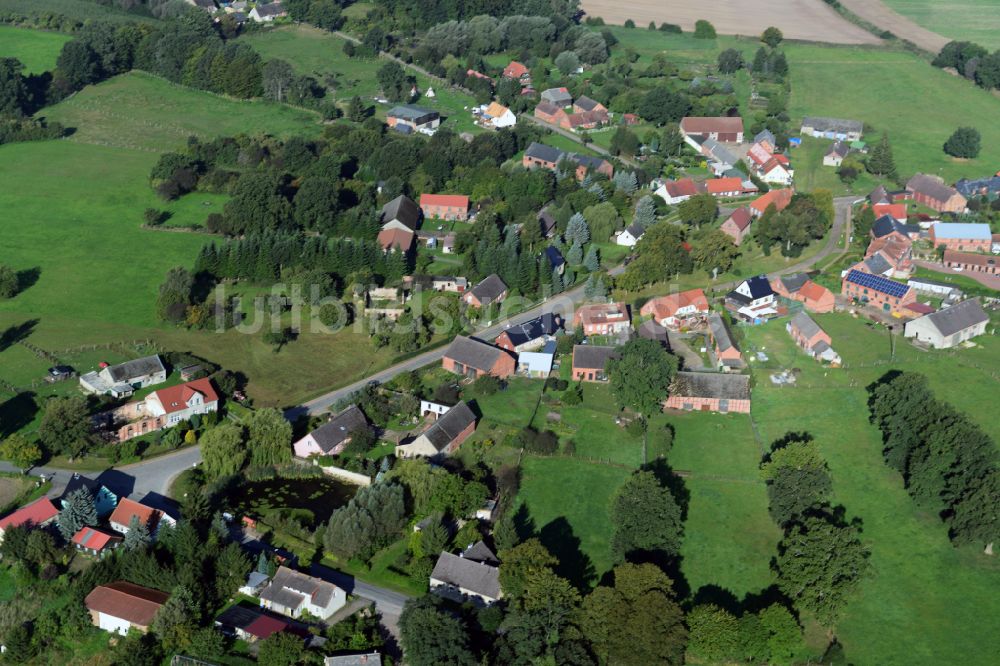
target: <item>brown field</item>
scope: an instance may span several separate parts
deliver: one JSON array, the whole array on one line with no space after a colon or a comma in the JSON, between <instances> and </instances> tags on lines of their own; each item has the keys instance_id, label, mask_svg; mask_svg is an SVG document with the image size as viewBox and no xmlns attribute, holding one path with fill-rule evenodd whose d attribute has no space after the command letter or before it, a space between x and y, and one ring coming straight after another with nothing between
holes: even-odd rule
<instances>
[{"instance_id":1,"label":"brown field","mask_svg":"<svg viewBox=\"0 0 1000 666\"><path fill-rule=\"evenodd\" d=\"M34 485L34 480L27 477L15 477L0 477L0 509L11 504L30 488Z\"/></svg>"},{"instance_id":2,"label":"brown field","mask_svg":"<svg viewBox=\"0 0 1000 666\"><path fill-rule=\"evenodd\" d=\"M949 39L937 33L923 27L896 12L879 0L840 0L843 6L864 20L880 28L889 30L897 37L911 41L919 47L936 54L948 43Z\"/></svg>"},{"instance_id":3,"label":"brown field","mask_svg":"<svg viewBox=\"0 0 1000 666\"><path fill-rule=\"evenodd\" d=\"M632 19L638 27L646 27L650 21L674 23L681 26L685 31L693 30L695 22L700 19L709 20L720 34L732 34L755 36L771 25L779 27L787 38L792 39L845 44L878 44L881 40L865 30L847 21L820 0L716 0L707 4L704 0L634 0L626 3L619 0L582 0L581 6L588 15L603 18L607 23L622 24L628 19Z\"/></svg>"}]
</instances>

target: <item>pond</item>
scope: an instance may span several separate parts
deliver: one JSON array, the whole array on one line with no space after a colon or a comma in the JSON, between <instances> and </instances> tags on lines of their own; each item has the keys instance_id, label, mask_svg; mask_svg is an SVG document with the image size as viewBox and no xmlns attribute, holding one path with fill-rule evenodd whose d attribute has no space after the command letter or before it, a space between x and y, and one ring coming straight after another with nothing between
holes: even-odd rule
<instances>
[{"instance_id":1,"label":"pond","mask_svg":"<svg viewBox=\"0 0 1000 666\"><path fill-rule=\"evenodd\" d=\"M355 494L357 487L339 482L327 477L310 478L277 478L258 481L248 481L234 488L227 499L228 508L237 515L246 515L265 519L270 516L279 516L292 519L304 526L312 529L328 520L333 511L345 505Z\"/></svg>"}]
</instances>

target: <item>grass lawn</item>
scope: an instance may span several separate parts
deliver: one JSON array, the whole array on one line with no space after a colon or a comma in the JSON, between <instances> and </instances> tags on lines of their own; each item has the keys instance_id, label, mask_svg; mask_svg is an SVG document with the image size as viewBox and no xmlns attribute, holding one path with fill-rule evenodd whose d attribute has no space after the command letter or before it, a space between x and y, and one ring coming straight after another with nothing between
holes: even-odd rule
<instances>
[{"instance_id":1,"label":"grass lawn","mask_svg":"<svg viewBox=\"0 0 1000 666\"><path fill-rule=\"evenodd\" d=\"M898 340L895 360L891 359L888 333L842 314L817 316L817 322L832 336L834 346L845 360L845 369L825 370L796 350L780 324L747 329L747 346L766 348L777 366L802 368L802 374L796 387L774 387L766 380L766 372L758 371L752 414L765 444L791 431L807 431L816 438L833 472L834 502L846 506L848 519L857 517L863 522L863 539L872 551L873 573L837 627L837 633L854 663L989 663L1000 648L1000 636L987 629L988 619L1000 611L1000 603L992 592L1000 581L1000 561L981 554L977 548L954 548L947 539L946 528L937 518L916 506L903 488L900 477L882 462L880 433L868 422L865 386L893 368L926 373L938 397L961 407L998 440L1000 425L992 416L998 385L992 373L1000 360L1000 342L995 338L978 338L979 348L952 352L922 352Z\"/></svg>"},{"instance_id":2,"label":"grass lawn","mask_svg":"<svg viewBox=\"0 0 1000 666\"><path fill-rule=\"evenodd\" d=\"M7 13L19 16L41 16L46 17L52 14L61 15L79 22L90 21L105 21L115 23L125 22L158 23L157 19L123 11L114 6L95 3L88 0L0 0L0 13Z\"/></svg>"},{"instance_id":3,"label":"grass lawn","mask_svg":"<svg viewBox=\"0 0 1000 666\"><path fill-rule=\"evenodd\" d=\"M0 511L5 511L16 508L16 504L29 490L35 486L36 481L33 477L29 477L18 475L13 475L7 476L0 476ZM0 585L0 594L2 594L2 585Z\"/></svg>"},{"instance_id":4,"label":"grass lawn","mask_svg":"<svg viewBox=\"0 0 1000 666\"><path fill-rule=\"evenodd\" d=\"M865 138L870 142L877 141L882 131L888 131L898 171L905 178L917 171L940 175L951 183L961 177L995 172L993 165L1000 160L1000 124L983 121L1000 115L1000 99L964 80L950 75L907 52L865 48L840 48L814 45L790 44L785 46L791 74L792 92L789 111L794 123L807 114L858 119L871 128ZM958 126L975 126L982 134L982 151L977 159L957 160L943 153L942 145Z\"/></svg>"},{"instance_id":5,"label":"grass lawn","mask_svg":"<svg viewBox=\"0 0 1000 666\"><path fill-rule=\"evenodd\" d=\"M1000 13L994 0L964 0L960 2L936 0L882 0L892 9L923 27L952 39L973 41L991 50L1000 49Z\"/></svg>"},{"instance_id":6,"label":"grass lawn","mask_svg":"<svg viewBox=\"0 0 1000 666\"><path fill-rule=\"evenodd\" d=\"M64 43L70 40L70 36L58 33L4 26L0 26L0 57L15 57L25 65L25 74L39 74L54 68L60 51Z\"/></svg>"},{"instance_id":7,"label":"grass lawn","mask_svg":"<svg viewBox=\"0 0 1000 666\"><path fill-rule=\"evenodd\" d=\"M567 457L541 458L527 455L522 462L523 476L519 496L521 503L526 505L537 532L554 553L560 553L560 560L576 572L583 571L590 563L598 578L612 566L610 543L613 528L609 514L612 497L631 472L628 468L594 463ZM577 580L590 577L576 575Z\"/></svg>"},{"instance_id":8,"label":"grass lawn","mask_svg":"<svg viewBox=\"0 0 1000 666\"><path fill-rule=\"evenodd\" d=\"M768 514L765 485L757 475L762 452L753 435L748 417L741 415L723 415L704 413L668 413L654 419L651 428L666 422L675 427L675 439L668 460L674 470L683 475L684 484L690 495L682 557L681 569L693 593L705 585L715 585L730 591L738 600L748 593L760 592L774 582L768 563L781 535Z\"/></svg>"},{"instance_id":9,"label":"grass lawn","mask_svg":"<svg viewBox=\"0 0 1000 666\"><path fill-rule=\"evenodd\" d=\"M468 390L463 393L463 399L474 398L481 412L488 420L516 428L520 428L526 426L530 423L545 383L541 380L515 377L510 379L506 389L489 396L479 396Z\"/></svg>"},{"instance_id":10,"label":"grass lawn","mask_svg":"<svg viewBox=\"0 0 1000 666\"><path fill-rule=\"evenodd\" d=\"M142 72L132 72L86 88L63 102L43 110L39 115L76 129L68 141L129 149L158 154L180 148L190 135L212 136L262 133L284 136L295 134L318 134L320 127L315 113L270 102L236 100L211 93L186 88Z\"/></svg>"},{"instance_id":11,"label":"grass lawn","mask_svg":"<svg viewBox=\"0 0 1000 666\"><path fill-rule=\"evenodd\" d=\"M331 33L305 25L291 25L257 32L244 37L265 59L278 58L285 60L298 72L316 77L322 83L331 82L336 101L345 102L355 95L370 99L380 92L376 73L388 61L378 58L349 58L343 53L344 39ZM426 76L407 69L409 74L414 75L421 95L431 86L436 94L434 98L422 97L415 103L438 110L444 119L441 125L460 131L479 131L472 121L471 114L466 108L475 105L472 97L431 80ZM382 106L376 111L380 116L391 106Z\"/></svg>"},{"instance_id":12,"label":"grass lawn","mask_svg":"<svg viewBox=\"0 0 1000 666\"><path fill-rule=\"evenodd\" d=\"M408 548L408 538L403 538L375 554L370 561L370 567L355 560L346 561L329 554L324 555L322 563L364 580L365 582L395 590L399 592L413 596L422 596L427 590L427 580L416 580L395 567L406 556Z\"/></svg>"},{"instance_id":13,"label":"grass lawn","mask_svg":"<svg viewBox=\"0 0 1000 666\"><path fill-rule=\"evenodd\" d=\"M915 268L914 277L921 278L930 279L951 284L959 288L968 294L973 295L980 294L990 296L995 296L996 291L961 273L957 273L948 269L937 271L918 266Z\"/></svg>"},{"instance_id":14,"label":"grass lawn","mask_svg":"<svg viewBox=\"0 0 1000 666\"><path fill-rule=\"evenodd\" d=\"M843 183L837 175L837 167L823 165L823 157L834 141L809 137L802 137L802 145L789 151L795 171L795 187L804 191L810 191L821 188L830 190L836 196L843 196L853 194L864 196L876 187L883 180L863 171L856 181L849 186ZM886 180L887 187L895 188L895 185Z\"/></svg>"}]
</instances>

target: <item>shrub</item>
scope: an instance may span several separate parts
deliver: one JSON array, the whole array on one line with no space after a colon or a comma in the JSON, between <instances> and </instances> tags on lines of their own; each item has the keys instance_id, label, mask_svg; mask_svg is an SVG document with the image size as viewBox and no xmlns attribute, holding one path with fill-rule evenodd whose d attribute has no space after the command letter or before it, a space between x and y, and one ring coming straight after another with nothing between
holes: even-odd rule
<instances>
[{"instance_id":1,"label":"shrub","mask_svg":"<svg viewBox=\"0 0 1000 666\"><path fill-rule=\"evenodd\" d=\"M678 24L664 23L660 24L659 31L672 34L682 34L683 32L682 28Z\"/></svg>"},{"instance_id":2,"label":"shrub","mask_svg":"<svg viewBox=\"0 0 1000 666\"><path fill-rule=\"evenodd\" d=\"M715 39L717 36L714 26L707 20L697 20L695 26L694 37L698 39Z\"/></svg>"},{"instance_id":3,"label":"shrub","mask_svg":"<svg viewBox=\"0 0 1000 666\"><path fill-rule=\"evenodd\" d=\"M951 136L943 146L944 151L951 156L961 158L976 158L980 152L981 136L978 130L972 127L959 127Z\"/></svg>"}]
</instances>

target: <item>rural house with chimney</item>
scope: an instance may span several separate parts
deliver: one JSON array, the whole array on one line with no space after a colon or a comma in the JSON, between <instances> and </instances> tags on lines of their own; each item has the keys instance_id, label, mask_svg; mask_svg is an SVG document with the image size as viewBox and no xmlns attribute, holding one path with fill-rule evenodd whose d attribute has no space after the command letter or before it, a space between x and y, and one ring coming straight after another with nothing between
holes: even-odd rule
<instances>
[{"instance_id":1,"label":"rural house with chimney","mask_svg":"<svg viewBox=\"0 0 1000 666\"><path fill-rule=\"evenodd\" d=\"M672 330L677 330L703 324L709 312L709 303L702 289L692 289L686 291L655 298L648 301L640 308L640 316L649 317L662 326Z\"/></svg>"},{"instance_id":2,"label":"rural house with chimney","mask_svg":"<svg viewBox=\"0 0 1000 666\"><path fill-rule=\"evenodd\" d=\"M500 584L499 568L491 564L443 551L439 557L430 576L429 583L430 592L458 603L471 603L480 607L489 606L500 600L502 596Z\"/></svg>"},{"instance_id":3,"label":"rural house with chimney","mask_svg":"<svg viewBox=\"0 0 1000 666\"><path fill-rule=\"evenodd\" d=\"M591 345L575 345L573 349L571 377L575 381L602 382L608 381L607 368L608 361L614 358L618 358L618 347Z\"/></svg>"},{"instance_id":4,"label":"rural house with chimney","mask_svg":"<svg viewBox=\"0 0 1000 666\"><path fill-rule=\"evenodd\" d=\"M580 306L574 314L573 327L582 327L585 336L616 334L630 329L631 324L627 305L620 303L606 303Z\"/></svg>"},{"instance_id":5,"label":"rural house with chimney","mask_svg":"<svg viewBox=\"0 0 1000 666\"><path fill-rule=\"evenodd\" d=\"M120 580L95 587L84 600L84 604L89 612L92 624L105 631L125 635L134 630L143 633L148 631L156 615L170 597L167 593Z\"/></svg>"},{"instance_id":6,"label":"rural house with chimney","mask_svg":"<svg viewBox=\"0 0 1000 666\"><path fill-rule=\"evenodd\" d=\"M497 274L491 274L462 295L462 299L467 305L480 308L495 304L501 304L505 299L508 292L508 287Z\"/></svg>"},{"instance_id":7,"label":"rural house with chimney","mask_svg":"<svg viewBox=\"0 0 1000 666\"><path fill-rule=\"evenodd\" d=\"M421 194L419 205L425 219L460 220L467 220L469 212L469 197L465 195Z\"/></svg>"},{"instance_id":8,"label":"rural house with chimney","mask_svg":"<svg viewBox=\"0 0 1000 666\"><path fill-rule=\"evenodd\" d=\"M80 376L79 381L81 388L85 393L97 395L109 395L114 398L129 397L135 390L166 382L167 372L159 356L154 355L128 361L117 365L105 365L98 371L90 372Z\"/></svg>"},{"instance_id":9,"label":"rural house with chimney","mask_svg":"<svg viewBox=\"0 0 1000 666\"><path fill-rule=\"evenodd\" d=\"M347 595L343 589L333 584L280 565L268 586L261 592L259 597L262 607L296 619L306 612L324 621L347 604Z\"/></svg>"}]
</instances>

